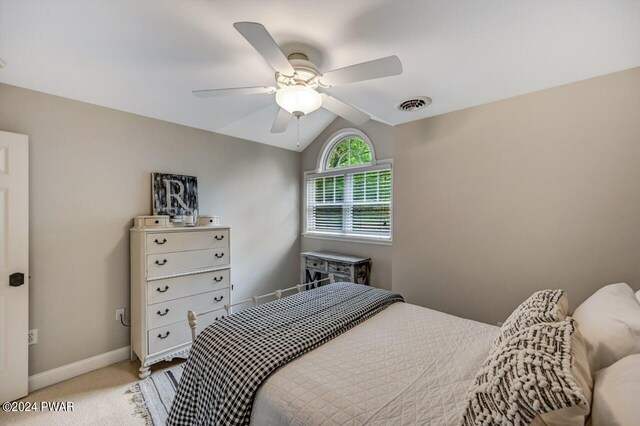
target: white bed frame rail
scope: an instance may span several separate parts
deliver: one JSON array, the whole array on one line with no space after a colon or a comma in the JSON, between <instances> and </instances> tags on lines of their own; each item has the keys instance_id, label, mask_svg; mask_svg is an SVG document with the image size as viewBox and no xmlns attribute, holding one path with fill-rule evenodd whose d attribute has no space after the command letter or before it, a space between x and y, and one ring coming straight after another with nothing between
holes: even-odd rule
<instances>
[{"instance_id":1,"label":"white bed frame rail","mask_svg":"<svg viewBox=\"0 0 640 426\"><path fill-rule=\"evenodd\" d=\"M332 284L335 283L335 278L333 274L329 274L327 278L306 283L298 284L288 288L275 290L276 291L247 299L231 304L225 304L224 308L228 316L231 312L231 309L236 306L252 303L255 307L259 305L258 301L261 299L274 296L278 299L281 299L283 293L295 290L299 293L308 288L316 288L321 283L327 281ZM194 342L197 334L197 314L192 311L188 311L187 314L189 327L191 328L192 341ZM212 311L200 313L205 314Z\"/></svg>"}]
</instances>

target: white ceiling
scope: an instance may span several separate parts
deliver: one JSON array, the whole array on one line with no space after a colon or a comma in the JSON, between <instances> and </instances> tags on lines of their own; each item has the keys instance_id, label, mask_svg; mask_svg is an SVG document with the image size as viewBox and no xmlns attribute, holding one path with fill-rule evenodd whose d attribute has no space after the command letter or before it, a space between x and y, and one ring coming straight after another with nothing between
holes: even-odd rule
<instances>
[{"instance_id":1,"label":"white ceiling","mask_svg":"<svg viewBox=\"0 0 640 426\"><path fill-rule=\"evenodd\" d=\"M193 97L190 90L274 84L273 71L232 25L236 21L262 22L287 54L302 50L324 71L394 54L401 59L405 71L399 76L362 82L331 89L333 95L364 110L378 120L393 125L629 68L640 66L640 1L413 1L342 0L288 1L206 1L94 0L82 2L73 0L0 0L0 57L7 65L0 72L1 82L294 150L296 146L296 129L293 124L283 135L269 132L277 111L272 94L203 99ZM321 109L300 120L301 149L305 148L336 116ZM422 95L433 97L433 104L421 112L405 113L397 111L394 106L406 98Z\"/></svg>"}]
</instances>

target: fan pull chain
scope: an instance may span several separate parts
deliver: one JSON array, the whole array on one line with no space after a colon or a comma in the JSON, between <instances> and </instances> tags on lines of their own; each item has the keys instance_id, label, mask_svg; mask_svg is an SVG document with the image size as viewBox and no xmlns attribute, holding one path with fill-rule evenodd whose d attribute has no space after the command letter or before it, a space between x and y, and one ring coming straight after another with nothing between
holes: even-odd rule
<instances>
[{"instance_id":1,"label":"fan pull chain","mask_svg":"<svg viewBox=\"0 0 640 426\"><path fill-rule=\"evenodd\" d=\"M299 149L300 145L300 117L299 115L295 118L297 118L297 146Z\"/></svg>"}]
</instances>

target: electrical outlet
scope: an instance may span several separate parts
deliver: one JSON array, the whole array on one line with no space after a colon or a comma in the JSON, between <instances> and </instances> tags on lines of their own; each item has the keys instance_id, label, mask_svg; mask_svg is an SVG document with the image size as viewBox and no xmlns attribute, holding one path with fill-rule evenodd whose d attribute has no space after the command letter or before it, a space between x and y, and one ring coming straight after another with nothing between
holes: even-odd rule
<instances>
[{"instance_id":1,"label":"electrical outlet","mask_svg":"<svg viewBox=\"0 0 640 426\"><path fill-rule=\"evenodd\" d=\"M122 308L116 310L115 320L118 322L124 321L126 318L126 308Z\"/></svg>"},{"instance_id":2,"label":"electrical outlet","mask_svg":"<svg viewBox=\"0 0 640 426\"><path fill-rule=\"evenodd\" d=\"M28 333L28 344L30 345L37 344L38 342L38 329L30 329Z\"/></svg>"}]
</instances>

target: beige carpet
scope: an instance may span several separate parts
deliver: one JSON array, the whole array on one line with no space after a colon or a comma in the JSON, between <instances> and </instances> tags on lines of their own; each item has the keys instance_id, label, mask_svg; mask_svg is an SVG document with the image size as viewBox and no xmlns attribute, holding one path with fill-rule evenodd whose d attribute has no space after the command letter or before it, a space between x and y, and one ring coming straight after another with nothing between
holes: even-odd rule
<instances>
[{"instance_id":1,"label":"beige carpet","mask_svg":"<svg viewBox=\"0 0 640 426\"><path fill-rule=\"evenodd\" d=\"M34 392L20 401L38 402L43 401L72 401L74 405L74 412L47 412L5 413L0 410L0 425L43 425L50 426L65 425L100 425L145 426L145 421L135 414L135 406L132 401L133 394L129 392L129 386L138 381L137 372L139 362L132 363L127 360L86 374L69 380ZM171 363L162 363L153 369L154 371L176 363L175 361Z\"/></svg>"}]
</instances>

